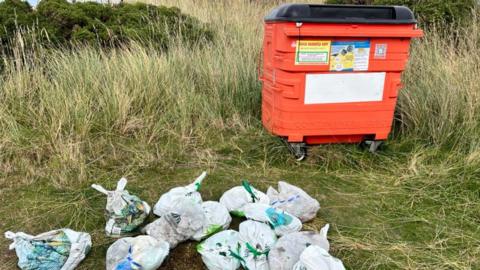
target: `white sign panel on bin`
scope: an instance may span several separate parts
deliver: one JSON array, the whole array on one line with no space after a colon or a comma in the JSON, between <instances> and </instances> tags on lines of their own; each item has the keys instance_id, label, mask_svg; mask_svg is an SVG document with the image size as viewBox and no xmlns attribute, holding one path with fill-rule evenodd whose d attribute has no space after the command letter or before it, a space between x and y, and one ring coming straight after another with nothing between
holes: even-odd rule
<instances>
[{"instance_id":1,"label":"white sign panel on bin","mask_svg":"<svg viewBox=\"0 0 480 270\"><path fill-rule=\"evenodd\" d=\"M382 101L386 72L372 72L370 73L340 73L318 74L306 74L305 95L304 104L320 104L337 103L360 102Z\"/></svg>"}]
</instances>

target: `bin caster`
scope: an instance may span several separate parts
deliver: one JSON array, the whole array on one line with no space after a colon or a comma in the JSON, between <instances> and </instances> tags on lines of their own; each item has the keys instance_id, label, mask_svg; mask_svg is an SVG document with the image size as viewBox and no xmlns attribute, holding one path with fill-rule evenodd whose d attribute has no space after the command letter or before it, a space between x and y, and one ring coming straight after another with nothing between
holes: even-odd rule
<instances>
[{"instance_id":1,"label":"bin caster","mask_svg":"<svg viewBox=\"0 0 480 270\"><path fill-rule=\"evenodd\" d=\"M377 140L367 140L363 142L363 143L366 148L368 147L370 153L375 153L378 149L383 143L383 141Z\"/></svg>"},{"instance_id":2,"label":"bin caster","mask_svg":"<svg viewBox=\"0 0 480 270\"><path fill-rule=\"evenodd\" d=\"M305 159L307 155L307 148L306 143L287 143L288 148L290 151L295 157L297 161L301 161Z\"/></svg>"}]
</instances>

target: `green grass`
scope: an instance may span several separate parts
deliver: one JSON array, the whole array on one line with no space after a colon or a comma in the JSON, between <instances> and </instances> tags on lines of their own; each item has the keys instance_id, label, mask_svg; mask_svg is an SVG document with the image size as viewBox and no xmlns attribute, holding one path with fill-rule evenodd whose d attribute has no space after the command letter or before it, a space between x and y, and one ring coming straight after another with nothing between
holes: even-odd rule
<instances>
[{"instance_id":1,"label":"green grass","mask_svg":"<svg viewBox=\"0 0 480 270\"><path fill-rule=\"evenodd\" d=\"M477 80L480 69L478 22L464 30L469 35L433 31L413 45L410 66L404 77L405 86L398 105L396 128L385 149L373 155L353 145L329 145L312 147L309 159L301 164L293 160L280 140L263 131L260 121L260 84L257 79L258 54L261 47L262 17L271 6L238 1L219 2L203 1L183 1L169 0L158 3L179 5L184 11L212 24L217 34L215 42L194 49L178 41L166 54L137 45L108 52L86 47L71 51L37 49L33 56L20 49L16 50L15 59L3 59L5 70L0 80L0 230L23 231L34 234L61 227L91 232L95 246L79 269L104 269L105 251L114 240L103 236L105 197L89 187L94 182L112 188L122 175L129 179L128 189L153 205L168 188L187 184L203 170L210 172L201 189L204 199L218 200L222 192L246 179L262 190L282 179L302 187L319 200L322 206L317 219L304 225L306 229L318 230L327 222L331 224L332 253L343 260L348 269L480 269L480 102L480 85ZM174 250L161 269L204 269L192 241ZM6 252L8 242L0 237L0 269L15 269L16 259L14 252Z\"/></svg>"}]
</instances>

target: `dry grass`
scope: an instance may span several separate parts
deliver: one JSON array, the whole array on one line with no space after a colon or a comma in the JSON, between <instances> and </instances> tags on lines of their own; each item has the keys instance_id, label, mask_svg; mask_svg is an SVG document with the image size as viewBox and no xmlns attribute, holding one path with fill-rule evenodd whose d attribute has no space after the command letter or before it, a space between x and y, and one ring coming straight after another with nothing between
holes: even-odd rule
<instances>
[{"instance_id":1,"label":"dry grass","mask_svg":"<svg viewBox=\"0 0 480 270\"><path fill-rule=\"evenodd\" d=\"M332 224L331 238L334 255L343 259L348 269L480 269L480 140L478 96L480 89L477 79L480 69L478 20L461 34L442 33L449 30L433 31L413 46L412 61L404 79L406 85L400 100L396 132L383 152L371 155L350 144L314 147L309 160L300 164L292 161L281 142L264 131L259 123L260 85L257 79L257 66L262 34L262 18L272 5L251 1L164 0L155 4L175 5L211 24L217 33L216 41L197 49L178 42L168 53L135 45L109 52L83 46L74 51L38 50L32 57L19 50L15 59L2 59L7 67L0 79L0 224L0 231L15 230L37 233L64 226L92 232L95 248L79 269L103 269L105 252L112 240L103 236L103 216L104 198L88 187L91 183L98 182L111 188L121 175L130 178L129 190L153 204L168 188L186 183L204 168L210 171L202 193L206 199L218 199L224 191L246 177L262 190L282 179L299 185L320 200L322 208L317 219L305 227L318 230L326 221ZM204 269L192 243L188 243L175 250L161 269ZM14 269L16 260L14 252L0 252L0 269ZM1 248L6 251L7 242L1 239Z\"/></svg>"}]
</instances>

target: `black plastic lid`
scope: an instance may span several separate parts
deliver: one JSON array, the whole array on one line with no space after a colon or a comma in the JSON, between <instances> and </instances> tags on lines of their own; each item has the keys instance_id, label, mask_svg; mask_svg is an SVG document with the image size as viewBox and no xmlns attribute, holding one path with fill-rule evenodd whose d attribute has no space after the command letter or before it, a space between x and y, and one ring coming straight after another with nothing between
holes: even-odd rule
<instances>
[{"instance_id":1,"label":"black plastic lid","mask_svg":"<svg viewBox=\"0 0 480 270\"><path fill-rule=\"evenodd\" d=\"M408 8L403 6L388 6L354 5L321 5L299 4L284 4L271 11L265 18L266 22L282 21L301 22L330 23L347 23L370 24L414 24L417 22L412 11Z\"/></svg>"}]
</instances>

